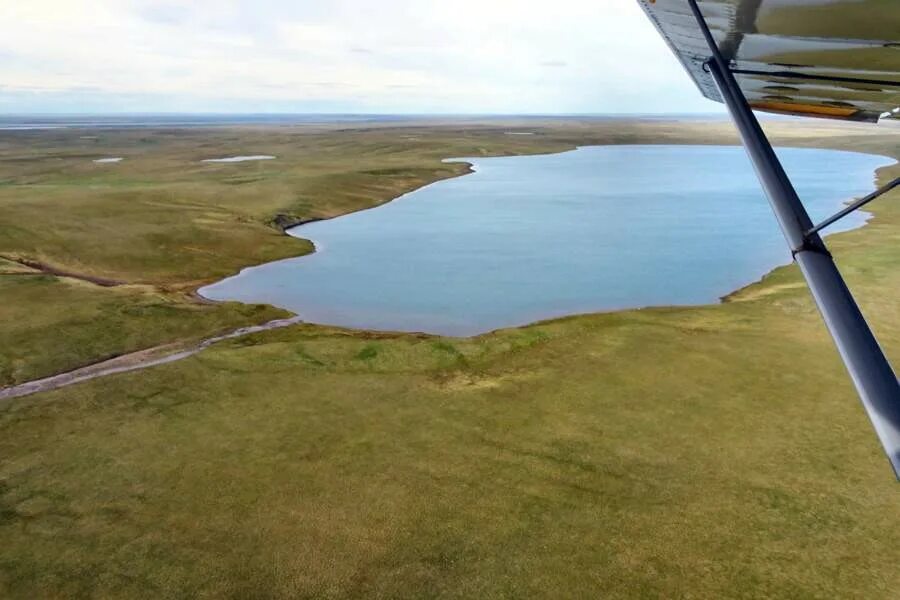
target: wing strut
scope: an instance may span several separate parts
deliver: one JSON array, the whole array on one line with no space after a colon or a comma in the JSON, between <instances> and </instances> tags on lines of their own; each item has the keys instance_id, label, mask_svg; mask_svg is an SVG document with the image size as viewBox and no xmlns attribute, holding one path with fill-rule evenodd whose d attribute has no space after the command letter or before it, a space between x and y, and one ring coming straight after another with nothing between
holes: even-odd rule
<instances>
[{"instance_id":1,"label":"wing strut","mask_svg":"<svg viewBox=\"0 0 900 600\"><path fill-rule=\"evenodd\" d=\"M900 480L900 383L862 314L769 142L712 35L696 0L687 0L712 54L703 66L711 75L732 117L794 257L802 272L894 470Z\"/></svg>"},{"instance_id":2,"label":"wing strut","mask_svg":"<svg viewBox=\"0 0 900 600\"><path fill-rule=\"evenodd\" d=\"M884 186L864 197L856 201L834 215L826 219L808 231L805 235L809 236L815 234L846 216L859 209L872 201L894 189L896 187L900 186L900 176Z\"/></svg>"}]
</instances>

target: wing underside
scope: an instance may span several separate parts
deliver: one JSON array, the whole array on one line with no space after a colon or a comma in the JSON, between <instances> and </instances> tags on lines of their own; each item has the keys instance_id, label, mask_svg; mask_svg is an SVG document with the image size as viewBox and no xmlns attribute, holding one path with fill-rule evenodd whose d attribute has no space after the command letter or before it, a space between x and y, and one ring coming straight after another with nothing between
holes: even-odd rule
<instances>
[{"instance_id":1,"label":"wing underside","mask_svg":"<svg viewBox=\"0 0 900 600\"><path fill-rule=\"evenodd\" d=\"M753 108L773 112L854 120L876 121L881 117L899 117L900 105L900 0L699 0L698 4L723 55L727 59L746 98ZM707 99L722 101L709 74L702 68L710 53L687 0L638 0Z\"/></svg>"}]
</instances>

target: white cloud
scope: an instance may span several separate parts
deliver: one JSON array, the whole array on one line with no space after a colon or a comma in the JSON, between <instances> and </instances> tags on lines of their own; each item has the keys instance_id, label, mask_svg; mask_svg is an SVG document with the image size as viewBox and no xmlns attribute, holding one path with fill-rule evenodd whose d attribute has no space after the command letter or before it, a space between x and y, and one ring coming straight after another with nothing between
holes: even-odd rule
<instances>
[{"instance_id":1,"label":"white cloud","mask_svg":"<svg viewBox=\"0 0 900 600\"><path fill-rule=\"evenodd\" d=\"M196 0L190 3L143 0L94 0L88 4L69 0L31 0L0 5L0 99L8 111L53 110L253 110L265 109L377 112L652 112L708 110L713 106L703 101L633 0L558 0L552 3L521 0L457 0L453 3L418 0L333 0L326 2L259 0Z\"/></svg>"}]
</instances>

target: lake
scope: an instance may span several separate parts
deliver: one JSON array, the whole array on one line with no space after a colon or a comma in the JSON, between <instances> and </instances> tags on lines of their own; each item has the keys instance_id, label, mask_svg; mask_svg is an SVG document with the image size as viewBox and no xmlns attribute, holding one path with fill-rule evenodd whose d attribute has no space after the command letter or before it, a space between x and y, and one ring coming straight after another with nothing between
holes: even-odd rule
<instances>
[{"instance_id":1,"label":"lake","mask_svg":"<svg viewBox=\"0 0 900 600\"><path fill-rule=\"evenodd\" d=\"M474 174L435 183L382 206L293 229L290 234L314 241L316 254L258 266L200 290L207 299L276 304L310 322L376 330L419 331L464 337L564 315L639 307L711 303L792 259L744 151L736 146L591 146L554 155L452 159L473 163ZM846 201L874 190L874 170L893 161L884 157L828 150L781 149L777 150L815 221L839 210ZM859 212L828 231L846 230L864 224L867 215Z\"/></svg>"}]
</instances>

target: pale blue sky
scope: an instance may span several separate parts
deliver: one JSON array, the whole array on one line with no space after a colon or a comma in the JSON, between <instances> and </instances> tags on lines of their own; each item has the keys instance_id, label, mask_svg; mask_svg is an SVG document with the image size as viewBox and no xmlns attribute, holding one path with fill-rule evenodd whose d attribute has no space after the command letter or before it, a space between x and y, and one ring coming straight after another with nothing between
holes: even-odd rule
<instances>
[{"instance_id":1,"label":"pale blue sky","mask_svg":"<svg viewBox=\"0 0 900 600\"><path fill-rule=\"evenodd\" d=\"M300 112L413 113L611 113L718 112L719 106L702 98L633 0L455 0L449 3L424 0L194 0L190 2L159 0L30 0L0 5L0 112Z\"/></svg>"}]
</instances>

